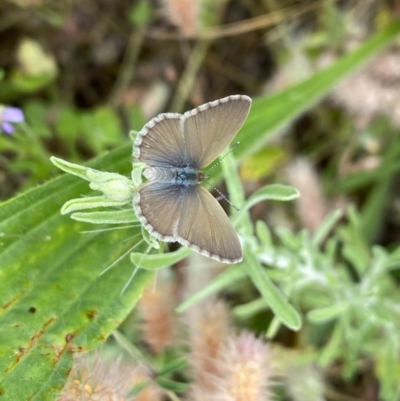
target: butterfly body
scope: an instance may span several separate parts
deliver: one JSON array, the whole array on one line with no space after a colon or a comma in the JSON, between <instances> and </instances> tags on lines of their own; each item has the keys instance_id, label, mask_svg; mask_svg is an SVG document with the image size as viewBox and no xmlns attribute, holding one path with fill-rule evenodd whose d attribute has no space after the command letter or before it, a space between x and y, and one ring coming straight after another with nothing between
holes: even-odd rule
<instances>
[{"instance_id":1,"label":"butterfly body","mask_svg":"<svg viewBox=\"0 0 400 401\"><path fill-rule=\"evenodd\" d=\"M163 113L149 121L137 135L133 149L134 158L147 165L143 174L148 181L141 186L133 197L133 207L141 223L155 238L169 242L176 241L204 255L224 263L237 263L243 259L240 240L231 223L218 201L200 184L207 177L200 171L214 160L227 147L243 124L251 107L251 99L243 95L234 95L215 101L204 104L183 114L173 113Z\"/></svg>"},{"instance_id":2,"label":"butterfly body","mask_svg":"<svg viewBox=\"0 0 400 401\"><path fill-rule=\"evenodd\" d=\"M188 167L173 167L169 168L161 167L148 167L144 170L143 174L148 180L153 182L160 181L166 182L177 185L181 185L185 187L190 186L194 186L198 184L204 180L204 174L200 171L198 169L187 166Z\"/></svg>"}]
</instances>

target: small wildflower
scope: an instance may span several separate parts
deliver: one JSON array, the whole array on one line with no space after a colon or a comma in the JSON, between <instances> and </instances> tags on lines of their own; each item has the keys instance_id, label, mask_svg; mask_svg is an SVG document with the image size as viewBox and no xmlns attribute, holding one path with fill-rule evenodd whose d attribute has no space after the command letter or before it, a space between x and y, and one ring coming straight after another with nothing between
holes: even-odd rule
<instances>
[{"instance_id":1,"label":"small wildflower","mask_svg":"<svg viewBox=\"0 0 400 401\"><path fill-rule=\"evenodd\" d=\"M16 107L2 106L0 104L0 130L6 134L10 135L16 130L12 124L13 123L19 123L24 121L24 115L21 109Z\"/></svg>"}]
</instances>

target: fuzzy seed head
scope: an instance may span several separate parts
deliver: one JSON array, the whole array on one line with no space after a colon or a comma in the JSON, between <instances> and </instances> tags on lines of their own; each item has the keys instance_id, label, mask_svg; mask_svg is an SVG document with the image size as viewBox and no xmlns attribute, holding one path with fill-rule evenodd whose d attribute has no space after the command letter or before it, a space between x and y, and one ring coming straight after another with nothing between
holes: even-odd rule
<instances>
[{"instance_id":1,"label":"fuzzy seed head","mask_svg":"<svg viewBox=\"0 0 400 401\"><path fill-rule=\"evenodd\" d=\"M142 331L143 329L144 339L154 353L158 354L164 350L172 343L174 336L174 323L173 306L171 301L172 297L172 288L166 277L159 275L156 282L151 282L144 292L139 305L143 320Z\"/></svg>"},{"instance_id":2,"label":"fuzzy seed head","mask_svg":"<svg viewBox=\"0 0 400 401\"><path fill-rule=\"evenodd\" d=\"M220 376L220 368L218 359L222 348L228 337L230 328L227 308L223 302L207 302L192 312L189 323L191 342L191 352L190 359L193 371L194 379L194 384L191 389L193 401L198 400L205 399L205 394L212 394L215 390L215 378Z\"/></svg>"},{"instance_id":3,"label":"fuzzy seed head","mask_svg":"<svg viewBox=\"0 0 400 401\"><path fill-rule=\"evenodd\" d=\"M269 366L269 353L267 345L249 333L245 333L236 338L234 337L230 338L221 355L221 366L222 374L218 381L220 392L211 400L228 401L267 401L271 398L269 388L270 384L271 370Z\"/></svg>"},{"instance_id":4,"label":"fuzzy seed head","mask_svg":"<svg viewBox=\"0 0 400 401\"><path fill-rule=\"evenodd\" d=\"M132 377L135 367L121 363L119 360L110 361L106 361L98 354L94 355L86 354L75 357L73 367L69 376L66 384L57 401L129 401L134 399L131 397L125 397L133 386Z\"/></svg>"}]
</instances>

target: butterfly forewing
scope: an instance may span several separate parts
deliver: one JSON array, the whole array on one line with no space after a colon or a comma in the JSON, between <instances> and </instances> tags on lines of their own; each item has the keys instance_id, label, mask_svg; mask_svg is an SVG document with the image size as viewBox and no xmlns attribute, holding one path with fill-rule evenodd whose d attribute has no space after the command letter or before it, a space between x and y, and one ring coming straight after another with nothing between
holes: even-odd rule
<instances>
[{"instance_id":1,"label":"butterfly forewing","mask_svg":"<svg viewBox=\"0 0 400 401\"><path fill-rule=\"evenodd\" d=\"M177 113L164 113L156 117L146 124L138 134L136 138L133 151L133 155L142 162L153 167L164 167L168 168L172 166L182 166L186 161L186 149L181 127L182 124L181 119L182 115Z\"/></svg>"},{"instance_id":2,"label":"butterfly forewing","mask_svg":"<svg viewBox=\"0 0 400 401\"><path fill-rule=\"evenodd\" d=\"M242 95L234 95L216 101L204 104L193 110L186 112L183 116L183 132L186 145L186 151L190 160L194 160L199 168L205 167L218 157L221 152L228 146L244 123L249 112L251 101L249 97Z\"/></svg>"}]
</instances>

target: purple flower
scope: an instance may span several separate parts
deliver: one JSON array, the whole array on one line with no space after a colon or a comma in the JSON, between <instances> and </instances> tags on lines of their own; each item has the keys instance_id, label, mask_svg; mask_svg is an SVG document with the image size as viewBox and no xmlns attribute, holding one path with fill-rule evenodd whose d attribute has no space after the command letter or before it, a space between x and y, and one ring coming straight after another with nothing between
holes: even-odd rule
<instances>
[{"instance_id":1,"label":"purple flower","mask_svg":"<svg viewBox=\"0 0 400 401\"><path fill-rule=\"evenodd\" d=\"M24 121L24 115L22 110L16 107L8 107L0 106L0 130L9 135L13 133L15 129L12 123L19 123Z\"/></svg>"}]
</instances>

